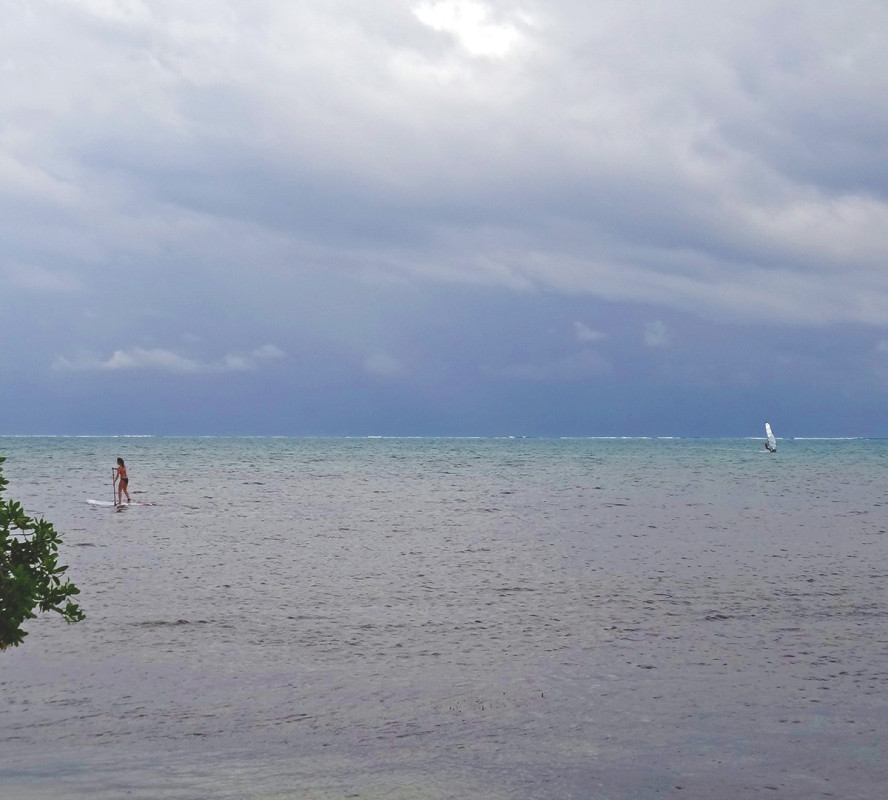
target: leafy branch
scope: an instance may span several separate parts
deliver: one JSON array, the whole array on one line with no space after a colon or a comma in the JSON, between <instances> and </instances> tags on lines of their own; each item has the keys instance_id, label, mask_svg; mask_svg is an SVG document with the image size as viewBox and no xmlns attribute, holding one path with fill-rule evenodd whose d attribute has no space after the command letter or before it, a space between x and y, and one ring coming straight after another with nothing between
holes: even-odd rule
<instances>
[{"instance_id":1,"label":"leafy branch","mask_svg":"<svg viewBox=\"0 0 888 800\"><path fill-rule=\"evenodd\" d=\"M3 499L3 490L8 484L0 468L0 650L21 644L27 633L21 627L25 621L36 617L35 609L44 612L52 611L61 614L69 624L86 618L79 606L69 598L81 593L75 585L63 577L69 566L58 564L58 547L63 542L51 523L27 516L19 503ZM0 464L7 460L0 455Z\"/></svg>"}]
</instances>

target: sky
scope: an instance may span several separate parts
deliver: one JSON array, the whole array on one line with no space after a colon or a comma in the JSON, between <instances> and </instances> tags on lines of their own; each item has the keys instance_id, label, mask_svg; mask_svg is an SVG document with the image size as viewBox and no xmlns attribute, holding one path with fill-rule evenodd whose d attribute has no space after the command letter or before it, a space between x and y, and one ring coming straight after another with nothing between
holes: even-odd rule
<instances>
[{"instance_id":1,"label":"sky","mask_svg":"<svg viewBox=\"0 0 888 800\"><path fill-rule=\"evenodd\" d=\"M882 0L712 2L708 0L188 0L4 0L0 33L0 434L654 436L761 436L767 419L778 436L888 436L888 5Z\"/></svg>"}]
</instances>

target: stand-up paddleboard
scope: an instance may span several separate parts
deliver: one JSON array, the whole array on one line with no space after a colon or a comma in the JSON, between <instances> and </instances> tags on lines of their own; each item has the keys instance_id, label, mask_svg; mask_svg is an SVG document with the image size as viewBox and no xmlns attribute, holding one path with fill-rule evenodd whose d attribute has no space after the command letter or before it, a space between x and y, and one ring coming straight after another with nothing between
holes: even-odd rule
<instances>
[{"instance_id":1,"label":"stand-up paddleboard","mask_svg":"<svg viewBox=\"0 0 888 800\"><path fill-rule=\"evenodd\" d=\"M777 447L776 440L772 432L770 424L766 422L765 425L765 430L767 439L766 446L767 450L772 453L777 451Z\"/></svg>"},{"instance_id":2,"label":"stand-up paddleboard","mask_svg":"<svg viewBox=\"0 0 888 800\"><path fill-rule=\"evenodd\" d=\"M119 504L113 502L103 501L92 499L87 499L86 502L90 505L97 507L109 507L123 508L129 506L153 506L158 505L155 503L148 503L137 501L126 502Z\"/></svg>"},{"instance_id":3,"label":"stand-up paddleboard","mask_svg":"<svg viewBox=\"0 0 888 800\"><path fill-rule=\"evenodd\" d=\"M101 507L117 507L117 504L113 502L103 501L92 499L87 499L86 502L92 506Z\"/></svg>"}]
</instances>

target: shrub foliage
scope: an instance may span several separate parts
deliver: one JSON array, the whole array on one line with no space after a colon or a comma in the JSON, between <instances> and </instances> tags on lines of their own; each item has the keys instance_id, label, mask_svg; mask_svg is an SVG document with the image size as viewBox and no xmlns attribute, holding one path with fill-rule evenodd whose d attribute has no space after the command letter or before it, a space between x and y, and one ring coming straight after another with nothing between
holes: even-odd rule
<instances>
[{"instance_id":1,"label":"shrub foliage","mask_svg":"<svg viewBox=\"0 0 888 800\"><path fill-rule=\"evenodd\" d=\"M58 548L62 541L52 524L42 519L38 520L26 515L19 503L3 499L3 491L8 482L3 476L0 465L0 650L20 645L27 634L22 628L24 621L36 617L35 610L58 612L69 624L85 618L79 606L69 598L79 594L79 590L71 581L61 579L68 566L58 564ZM0 455L0 464L6 460Z\"/></svg>"}]
</instances>

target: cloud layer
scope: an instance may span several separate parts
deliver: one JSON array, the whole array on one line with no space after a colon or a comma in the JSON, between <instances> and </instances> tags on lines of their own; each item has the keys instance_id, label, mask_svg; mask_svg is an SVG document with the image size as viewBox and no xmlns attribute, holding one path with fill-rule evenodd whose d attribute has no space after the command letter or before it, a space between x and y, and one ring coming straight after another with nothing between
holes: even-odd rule
<instances>
[{"instance_id":1,"label":"cloud layer","mask_svg":"<svg viewBox=\"0 0 888 800\"><path fill-rule=\"evenodd\" d=\"M254 372L257 395L303 398L305 420L326 413L370 421L366 394L377 398L379 413L417 420L438 401L441 425L499 417L505 404L515 403L517 422L550 419L553 402L578 425L595 424L589 392L622 420L641 396L721 386L729 399L743 386L773 404L819 391L853 398L859 414L874 417L886 386L882 343L888 339L888 7L879 0L851 0L840 8L794 0L755 0L728 8L697 0L676 3L472 0L305 0L296 4L277 0L36 0L8 5L0 31L0 242L1 365L63 402L102 375L213 375L237 384L237 373ZM689 412L686 398L673 404L677 418ZM670 413L664 401L644 414Z\"/></svg>"},{"instance_id":2,"label":"cloud layer","mask_svg":"<svg viewBox=\"0 0 888 800\"><path fill-rule=\"evenodd\" d=\"M753 2L729 11L699 1L678 5L529 3L518 6L470 1L349 3L193 3L82 0L15 5L1 35L8 87L0 108L6 121L0 161L5 234L22 253L41 253L46 268L64 252L73 260L110 263L121 250L139 258L168 246L235 264L240 248L230 240L249 232L252 246L289 265L303 258L341 268L360 263L423 279L523 286L748 317L811 323L849 320L881 325L888 311L888 214L884 141L888 63L888 10L879 2L856 2L843 12L807 3Z\"/></svg>"}]
</instances>

